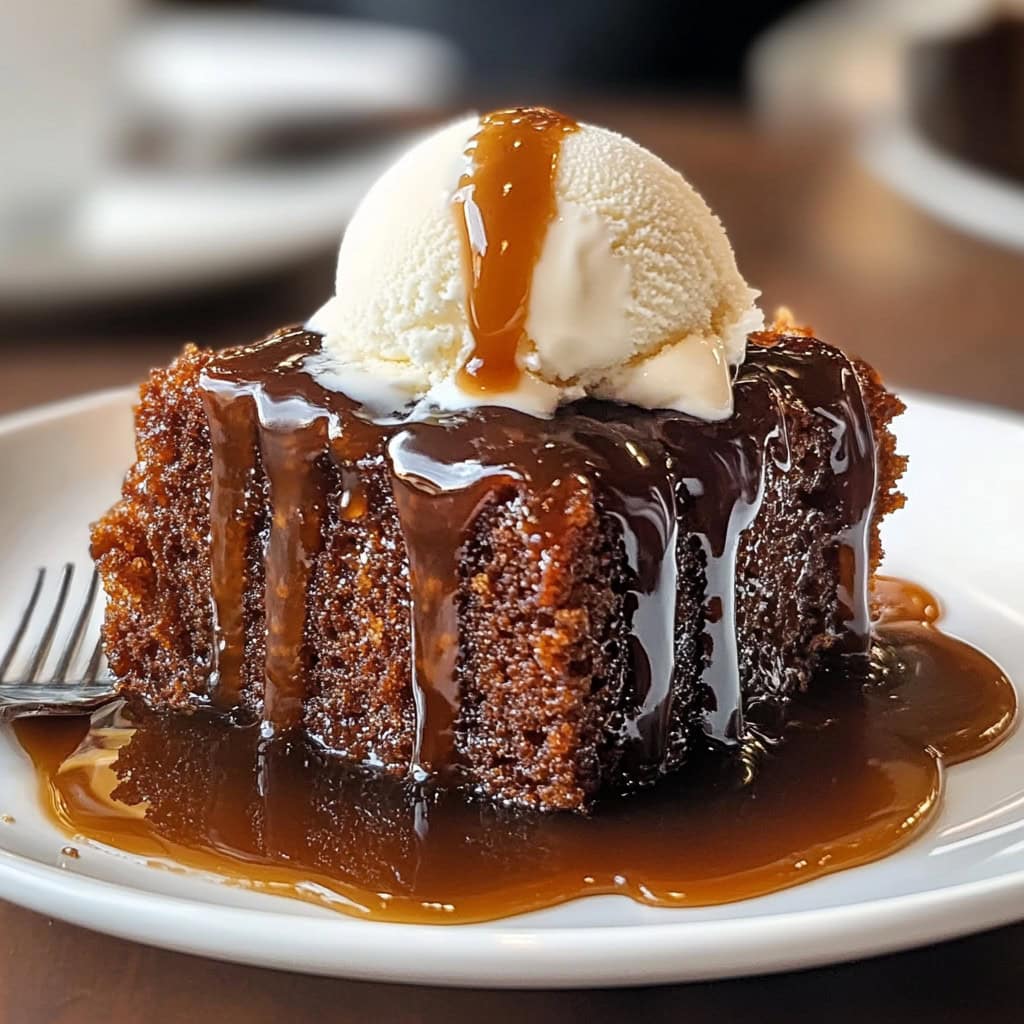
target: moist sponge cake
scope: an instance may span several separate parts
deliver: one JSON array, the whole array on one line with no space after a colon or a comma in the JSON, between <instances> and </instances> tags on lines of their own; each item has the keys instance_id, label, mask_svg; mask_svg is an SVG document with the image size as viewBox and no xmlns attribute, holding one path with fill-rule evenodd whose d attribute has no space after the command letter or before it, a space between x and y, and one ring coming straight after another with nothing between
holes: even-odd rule
<instances>
[{"instance_id":1,"label":"moist sponge cake","mask_svg":"<svg viewBox=\"0 0 1024 1024\"><path fill-rule=\"evenodd\" d=\"M468 787L493 799L548 810L586 810L605 791L647 784L708 744L738 750L753 727L776 721L823 657L868 649L867 585L880 554L877 529L882 516L903 502L895 487L903 466L887 424L903 408L868 367L810 336L787 332L754 334L734 383L734 414L717 422L594 399L571 403L545 419L498 407L373 418L353 400L316 382L321 336L293 327L255 345L214 354L191 347L142 386L136 417L137 455L118 502L93 528L92 551L109 598L104 633L110 666L126 699L179 713L210 704L241 721L259 719L267 738L305 734L352 763Z\"/></svg>"}]
</instances>

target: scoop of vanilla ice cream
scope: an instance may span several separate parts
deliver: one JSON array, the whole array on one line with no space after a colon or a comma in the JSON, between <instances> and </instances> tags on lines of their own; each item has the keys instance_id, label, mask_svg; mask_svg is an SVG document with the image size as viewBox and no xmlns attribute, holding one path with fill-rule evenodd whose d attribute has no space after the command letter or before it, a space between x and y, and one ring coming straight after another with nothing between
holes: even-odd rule
<instances>
[{"instance_id":1,"label":"scoop of vanilla ice cream","mask_svg":"<svg viewBox=\"0 0 1024 1024\"><path fill-rule=\"evenodd\" d=\"M483 396L462 390L456 377L474 346L467 305L470 274L451 198L466 164L465 149L480 123L474 116L449 125L415 145L376 182L360 205L343 238L338 260L336 294L307 325L324 334L334 379L358 400L385 388L450 409L485 403L508 405L539 414L551 413L560 403L589 395L655 408L673 408L708 420L732 413L732 370L744 357L747 333L764 325L754 291L742 280L723 226L683 177L641 146L610 131L585 124L563 138L555 180L556 209L534 269L525 326L527 338L518 355L522 378L514 391Z\"/></svg>"}]
</instances>

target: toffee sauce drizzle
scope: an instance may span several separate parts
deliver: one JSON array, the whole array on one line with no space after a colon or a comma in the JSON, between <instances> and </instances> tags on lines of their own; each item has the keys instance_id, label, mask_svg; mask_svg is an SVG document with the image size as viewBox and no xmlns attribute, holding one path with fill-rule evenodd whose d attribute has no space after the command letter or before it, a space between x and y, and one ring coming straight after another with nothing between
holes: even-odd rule
<instances>
[{"instance_id":1,"label":"toffee sauce drizzle","mask_svg":"<svg viewBox=\"0 0 1024 1024\"><path fill-rule=\"evenodd\" d=\"M306 615L305 590L322 542L326 474L340 472L346 482L343 515L358 513L359 461L373 454L386 459L409 559L416 736L410 770L417 777L457 769L456 730L459 712L457 602L460 553L482 508L526 490L544 497L532 542L557 546L572 499L583 488L618 526L629 572L630 672L636 700L623 728L636 764L657 766L665 756L675 682L682 667L675 663L677 549L694 537L705 553L707 641L701 683L708 693L705 732L712 741L730 745L743 739L743 708L737 646L735 567L741 537L759 513L769 464L784 474L791 463L784 409L796 405L821 418L836 439L827 509L836 543L850 547L850 571L840 573L839 614L831 629L848 650L867 651L866 603L851 617L843 597L866 587L870 513L874 487L873 437L853 368L841 353L809 338L752 348L736 379L736 414L714 425L673 412L653 412L598 402L579 402L546 421L504 408L375 422L363 418L351 400L318 384L304 367L319 354L320 336L294 329L264 343L224 354L208 366L201 381L215 449L211 499L212 589L218 638L209 695L219 708L237 705L244 630L236 618L248 546L257 527L250 489L259 483L260 466L269 484L271 523L265 545L267 658L263 720L265 735L278 734L299 724L309 656L302 643Z\"/></svg>"},{"instance_id":2,"label":"toffee sauce drizzle","mask_svg":"<svg viewBox=\"0 0 1024 1024\"><path fill-rule=\"evenodd\" d=\"M461 177L453 198L462 215L456 216L470 270L467 307L475 347L458 375L459 385L468 391L485 394L513 390L520 380L519 355L527 341L526 324L533 273L541 253L547 227L556 214L555 182L562 139L579 128L576 122L554 111L536 107L499 111L484 116L465 153L469 165Z\"/></svg>"}]
</instances>

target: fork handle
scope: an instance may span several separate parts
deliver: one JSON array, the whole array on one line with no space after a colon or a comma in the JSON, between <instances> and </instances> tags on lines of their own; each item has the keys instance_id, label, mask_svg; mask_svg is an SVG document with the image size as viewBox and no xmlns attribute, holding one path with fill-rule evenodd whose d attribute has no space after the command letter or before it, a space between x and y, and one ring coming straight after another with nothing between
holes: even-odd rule
<instances>
[{"instance_id":1,"label":"fork handle","mask_svg":"<svg viewBox=\"0 0 1024 1024\"><path fill-rule=\"evenodd\" d=\"M117 699L116 694L109 692L70 701L60 695L60 689L40 688L40 694L30 699L12 699L0 694L0 724L6 724L18 718L26 717L57 716L80 716L88 714Z\"/></svg>"}]
</instances>

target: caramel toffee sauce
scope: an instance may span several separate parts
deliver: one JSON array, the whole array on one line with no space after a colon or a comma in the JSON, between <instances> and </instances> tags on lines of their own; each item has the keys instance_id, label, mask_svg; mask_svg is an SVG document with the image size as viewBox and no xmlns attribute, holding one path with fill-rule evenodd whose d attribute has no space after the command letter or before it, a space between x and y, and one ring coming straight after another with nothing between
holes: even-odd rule
<instances>
[{"instance_id":1,"label":"caramel toffee sauce","mask_svg":"<svg viewBox=\"0 0 1024 1024\"><path fill-rule=\"evenodd\" d=\"M418 778L458 772L459 695L457 606L460 554L480 510L523 489L546 498L536 516L534 541L546 549L559 544L575 492L596 487L602 511L618 525L629 572L629 672L635 696L623 722L624 753L639 775L655 773L667 756L669 726L682 665L676 655L678 553L682 544L700 546L706 586L703 648L700 652L705 734L718 744L735 745L746 735L737 640L735 578L741 536L761 508L768 473L786 474L792 465L785 410L796 403L827 426L833 437L826 505L821 511L837 545L838 581L835 621L825 625L835 647L863 655L868 647L867 577L875 477L874 437L855 371L843 353L810 338L752 345L735 381L736 411L728 420L712 424L678 413L642 410L605 402L578 402L546 420L496 406L463 413L420 413L372 421L347 396L324 387L308 369L320 357L321 336L291 329L260 344L223 353L204 371L201 384L214 449L211 502L211 583L216 644L209 676L209 700L224 711L238 707L245 635L240 613L249 545L261 544L265 569L267 650L261 730L265 737L286 734L301 724L308 653L303 647L307 584L322 541L321 522L326 512L325 467L334 464L346 482L345 514L357 518L361 509L360 465L385 459L409 560L416 734L409 773ZM263 468L271 514L267 536L257 536L254 473L258 462Z\"/></svg>"},{"instance_id":2,"label":"caramel toffee sauce","mask_svg":"<svg viewBox=\"0 0 1024 1024\"><path fill-rule=\"evenodd\" d=\"M94 722L28 718L17 723L17 735L37 766L47 807L68 835L107 844L145 857L215 872L250 888L317 902L356 916L382 920L445 923L485 920L545 907L589 894L618 893L657 907L706 905L757 896L883 856L904 844L926 824L939 804L943 768L993 747L1007 733L1015 713L1014 689L995 664L977 650L937 630L935 599L910 584L882 578L875 589L875 619L867 670L842 656L792 707L783 745L748 741L757 770L749 773L749 760L709 751L681 772L640 793L604 801L592 816L514 811L466 798L461 792L355 772L302 741L261 743L258 727L235 727L208 711L187 717L109 710Z\"/></svg>"}]
</instances>

